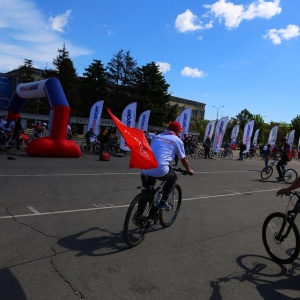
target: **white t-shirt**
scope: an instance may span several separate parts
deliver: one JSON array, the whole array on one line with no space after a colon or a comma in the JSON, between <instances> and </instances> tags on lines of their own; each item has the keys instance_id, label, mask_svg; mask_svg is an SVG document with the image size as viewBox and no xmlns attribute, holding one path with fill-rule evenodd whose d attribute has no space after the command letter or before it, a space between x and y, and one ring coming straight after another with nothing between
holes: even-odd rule
<instances>
[{"instance_id":1,"label":"white t-shirt","mask_svg":"<svg viewBox=\"0 0 300 300\"><path fill-rule=\"evenodd\" d=\"M177 154L179 159L183 159L186 155L185 154L184 145L181 139L174 134L167 130L163 133L155 136L152 141L151 146L153 152L158 163L158 167L154 169L149 170L145 170L146 175L149 175L155 177L161 177L165 175L169 172L169 165Z\"/></svg>"}]
</instances>

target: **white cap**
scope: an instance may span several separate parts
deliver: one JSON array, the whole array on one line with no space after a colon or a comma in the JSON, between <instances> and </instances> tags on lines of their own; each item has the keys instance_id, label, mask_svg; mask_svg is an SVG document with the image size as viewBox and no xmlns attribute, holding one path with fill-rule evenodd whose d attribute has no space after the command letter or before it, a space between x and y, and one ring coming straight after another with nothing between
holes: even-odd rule
<instances>
[{"instance_id":1,"label":"white cap","mask_svg":"<svg viewBox=\"0 0 300 300\"><path fill-rule=\"evenodd\" d=\"M43 126L47 126L47 123L42 123Z\"/></svg>"}]
</instances>

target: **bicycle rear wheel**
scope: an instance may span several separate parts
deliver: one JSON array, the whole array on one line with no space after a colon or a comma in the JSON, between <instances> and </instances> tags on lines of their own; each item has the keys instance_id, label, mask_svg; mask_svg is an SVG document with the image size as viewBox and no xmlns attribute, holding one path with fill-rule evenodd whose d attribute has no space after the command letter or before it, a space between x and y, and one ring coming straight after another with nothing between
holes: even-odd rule
<instances>
[{"instance_id":1,"label":"bicycle rear wheel","mask_svg":"<svg viewBox=\"0 0 300 300\"><path fill-rule=\"evenodd\" d=\"M297 172L293 169L287 169L284 174L283 177L283 178L285 182L290 184L294 182L297 178Z\"/></svg>"},{"instance_id":2,"label":"bicycle rear wheel","mask_svg":"<svg viewBox=\"0 0 300 300\"><path fill-rule=\"evenodd\" d=\"M149 229L150 221L146 218L145 214L148 214L149 208L149 204L148 199L145 199L145 197L149 196L143 193L140 193L134 198L129 207L125 218L123 230L124 234L124 238L126 243L129 247L133 247L139 245L143 240ZM138 205L139 201L147 201L147 205L143 215L138 216Z\"/></svg>"},{"instance_id":3,"label":"bicycle rear wheel","mask_svg":"<svg viewBox=\"0 0 300 300\"><path fill-rule=\"evenodd\" d=\"M171 226L172 224L175 220L178 214L181 205L182 197L182 192L181 187L177 184L176 184L174 189L170 196L169 197L167 202L171 207L171 209L167 211L163 209L160 213L159 218L160 225L165 228Z\"/></svg>"},{"instance_id":4,"label":"bicycle rear wheel","mask_svg":"<svg viewBox=\"0 0 300 300\"><path fill-rule=\"evenodd\" d=\"M88 152L89 150L86 142L82 142L80 146L81 151L84 152Z\"/></svg>"},{"instance_id":5,"label":"bicycle rear wheel","mask_svg":"<svg viewBox=\"0 0 300 300\"><path fill-rule=\"evenodd\" d=\"M229 152L228 155L229 159L232 159L233 157L233 152Z\"/></svg>"},{"instance_id":6,"label":"bicycle rear wheel","mask_svg":"<svg viewBox=\"0 0 300 300\"><path fill-rule=\"evenodd\" d=\"M264 222L262 229L262 237L265 249L272 259L276 262L282 264L288 264L294 261L298 257L300 249L300 238L298 229L294 222L289 219L284 213L279 212L275 212L268 216Z\"/></svg>"},{"instance_id":7,"label":"bicycle rear wheel","mask_svg":"<svg viewBox=\"0 0 300 300\"><path fill-rule=\"evenodd\" d=\"M268 168L263 168L263 170L261 172L261 178L263 179L267 179L271 176L273 172L273 168L270 166L266 167Z\"/></svg>"}]
</instances>

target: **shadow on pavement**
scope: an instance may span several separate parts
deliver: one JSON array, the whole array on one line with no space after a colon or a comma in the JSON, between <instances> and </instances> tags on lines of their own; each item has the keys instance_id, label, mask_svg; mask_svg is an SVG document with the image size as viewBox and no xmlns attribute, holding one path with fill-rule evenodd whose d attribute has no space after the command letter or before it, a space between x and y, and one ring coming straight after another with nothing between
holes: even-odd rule
<instances>
[{"instance_id":1,"label":"shadow on pavement","mask_svg":"<svg viewBox=\"0 0 300 300\"><path fill-rule=\"evenodd\" d=\"M209 300L222 300L222 284L228 284L232 281L236 281L240 283L246 282L254 284L262 299L271 299L282 300L295 299L294 294L299 296L300 288L300 266L296 261L289 265L289 269L282 265L277 264L268 258L256 255L244 255L237 258L236 262L244 271L240 274L230 274L224 277L219 278L215 281L211 281L210 285L213 291ZM236 285L236 282L233 283Z\"/></svg>"}]
</instances>

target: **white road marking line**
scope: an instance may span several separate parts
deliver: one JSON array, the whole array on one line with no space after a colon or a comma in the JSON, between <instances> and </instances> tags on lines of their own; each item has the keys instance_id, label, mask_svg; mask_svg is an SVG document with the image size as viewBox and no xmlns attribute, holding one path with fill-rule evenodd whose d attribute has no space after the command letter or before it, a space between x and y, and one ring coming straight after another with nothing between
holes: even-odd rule
<instances>
[{"instance_id":1,"label":"white road marking line","mask_svg":"<svg viewBox=\"0 0 300 300\"><path fill-rule=\"evenodd\" d=\"M27 206L28 209L35 214L40 214L40 212L33 207L31 206Z\"/></svg>"},{"instance_id":2,"label":"white road marking line","mask_svg":"<svg viewBox=\"0 0 300 300\"><path fill-rule=\"evenodd\" d=\"M98 176L117 175L140 175L140 173L132 173L120 172L118 173L98 173L82 174L78 173L72 174L31 174L33 175L27 174L0 174L0 177L43 177L62 176ZM233 173L257 173L257 171L253 171L249 170L251 171L210 171L194 172L194 174L214 174Z\"/></svg>"},{"instance_id":3,"label":"white road marking line","mask_svg":"<svg viewBox=\"0 0 300 300\"><path fill-rule=\"evenodd\" d=\"M239 193L234 191L229 190L225 190L226 192L235 193Z\"/></svg>"},{"instance_id":4,"label":"white road marking line","mask_svg":"<svg viewBox=\"0 0 300 300\"><path fill-rule=\"evenodd\" d=\"M126 205L112 206L106 206L98 207L83 209L77 209L73 210L61 211L48 212L35 214L25 214L19 215L1 216L0 219L9 219L13 218L30 217L36 216L51 215L62 214L71 213L82 212L98 210L113 209L121 208L125 208L129 206L130 204ZM213 198L224 197L242 195L254 193L259 193L277 191L278 189L279 188L275 189L265 190L260 190L244 192L228 194L215 195L209 196L199 196L201 197L183 199L182 201L189 201L203 199ZM95 203L94 206L96 206Z\"/></svg>"}]
</instances>

